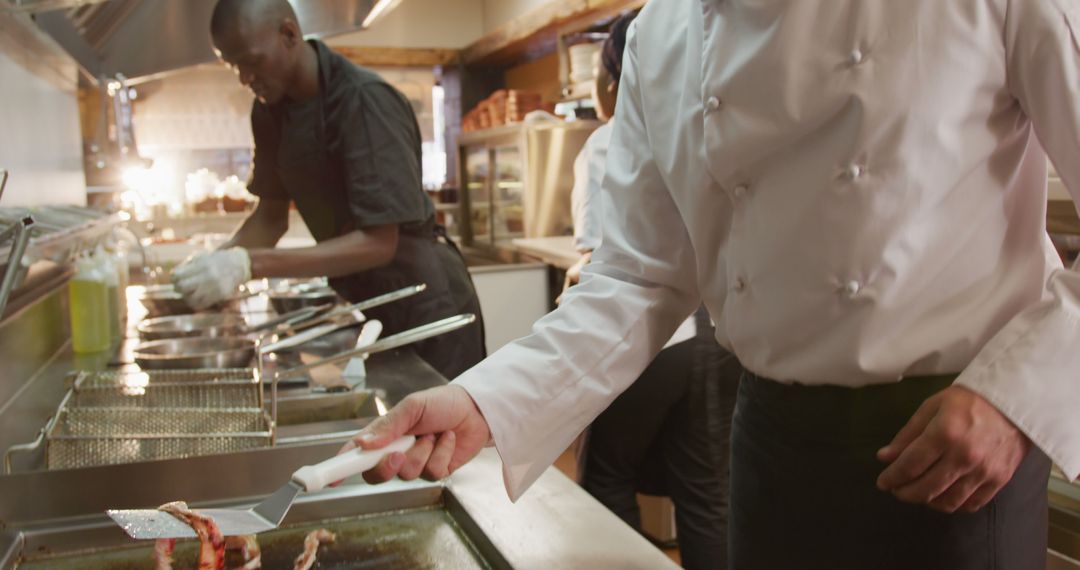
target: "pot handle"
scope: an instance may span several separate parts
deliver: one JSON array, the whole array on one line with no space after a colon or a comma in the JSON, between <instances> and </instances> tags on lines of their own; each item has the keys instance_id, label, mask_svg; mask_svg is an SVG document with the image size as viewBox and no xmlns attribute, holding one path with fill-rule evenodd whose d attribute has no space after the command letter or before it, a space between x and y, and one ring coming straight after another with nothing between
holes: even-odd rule
<instances>
[{"instance_id":1,"label":"pot handle","mask_svg":"<svg viewBox=\"0 0 1080 570\"><path fill-rule=\"evenodd\" d=\"M35 451L41 447L45 437L46 429L42 428L39 432L37 437L32 443L17 444L10 446L5 452L3 461L4 465L4 475L11 475L13 471L12 462L12 456L16 453L26 453Z\"/></svg>"}]
</instances>

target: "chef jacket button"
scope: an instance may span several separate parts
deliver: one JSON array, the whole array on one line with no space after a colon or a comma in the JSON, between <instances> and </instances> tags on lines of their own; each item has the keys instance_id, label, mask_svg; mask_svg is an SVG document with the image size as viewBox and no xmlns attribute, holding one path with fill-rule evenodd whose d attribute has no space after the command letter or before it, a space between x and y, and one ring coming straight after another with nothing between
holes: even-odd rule
<instances>
[{"instance_id":1,"label":"chef jacket button","mask_svg":"<svg viewBox=\"0 0 1080 570\"><path fill-rule=\"evenodd\" d=\"M848 296L854 296L860 292L861 285L857 280L852 280L845 283L844 290Z\"/></svg>"},{"instance_id":2,"label":"chef jacket button","mask_svg":"<svg viewBox=\"0 0 1080 570\"><path fill-rule=\"evenodd\" d=\"M863 169L859 165L855 164L851 164L844 169L844 175L847 179L851 180L855 180L860 177L863 173Z\"/></svg>"},{"instance_id":3,"label":"chef jacket button","mask_svg":"<svg viewBox=\"0 0 1080 570\"><path fill-rule=\"evenodd\" d=\"M732 287L735 292L741 292L745 290L746 286L745 281L741 278L736 278L733 283Z\"/></svg>"},{"instance_id":4,"label":"chef jacket button","mask_svg":"<svg viewBox=\"0 0 1080 570\"><path fill-rule=\"evenodd\" d=\"M721 104L720 99L717 97L713 96L708 98L705 104L706 111L715 111L719 109Z\"/></svg>"},{"instance_id":5,"label":"chef jacket button","mask_svg":"<svg viewBox=\"0 0 1080 570\"><path fill-rule=\"evenodd\" d=\"M849 61L851 65L855 66L861 64L865 59L864 53L859 49L855 49L850 53L849 57Z\"/></svg>"},{"instance_id":6,"label":"chef jacket button","mask_svg":"<svg viewBox=\"0 0 1080 570\"><path fill-rule=\"evenodd\" d=\"M733 189L733 193L736 198L743 198L747 194L748 190L748 186L744 184L740 184Z\"/></svg>"}]
</instances>

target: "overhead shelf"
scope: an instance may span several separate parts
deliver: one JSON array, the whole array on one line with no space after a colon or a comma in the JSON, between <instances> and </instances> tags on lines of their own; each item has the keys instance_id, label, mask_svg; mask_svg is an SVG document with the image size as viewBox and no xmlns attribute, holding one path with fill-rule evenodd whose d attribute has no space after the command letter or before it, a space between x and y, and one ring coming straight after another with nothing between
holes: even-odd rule
<instances>
[{"instance_id":1,"label":"overhead shelf","mask_svg":"<svg viewBox=\"0 0 1080 570\"><path fill-rule=\"evenodd\" d=\"M553 52L557 49L558 38L562 33L583 29L597 21L615 16L624 11L641 7L646 0L556 0L547 3L530 12L510 21L462 50L462 62L467 65L498 67L504 67Z\"/></svg>"}]
</instances>

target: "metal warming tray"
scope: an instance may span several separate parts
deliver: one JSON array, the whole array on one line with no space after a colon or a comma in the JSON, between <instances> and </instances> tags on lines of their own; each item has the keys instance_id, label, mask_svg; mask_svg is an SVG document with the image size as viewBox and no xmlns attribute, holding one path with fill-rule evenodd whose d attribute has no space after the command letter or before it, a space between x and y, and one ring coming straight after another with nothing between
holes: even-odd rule
<instances>
[{"instance_id":1,"label":"metal warming tray","mask_svg":"<svg viewBox=\"0 0 1080 570\"><path fill-rule=\"evenodd\" d=\"M461 505L451 489L440 484L392 484L390 491L380 487L348 486L322 493L302 497L287 515L284 528L259 535L263 568L291 568L293 560L302 550L303 537L312 529L326 528L337 534L336 542L319 548L318 568L425 569L500 569L511 567ZM77 568L81 570L153 568L152 542L136 543L102 516L77 526L46 526L22 532L21 548L0 561L0 569L45 570ZM192 539L179 542L173 556L175 568L193 567L198 542ZM241 559L234 552L226 557L226 568L238 567Z\"/></svg>"}]
</instances>

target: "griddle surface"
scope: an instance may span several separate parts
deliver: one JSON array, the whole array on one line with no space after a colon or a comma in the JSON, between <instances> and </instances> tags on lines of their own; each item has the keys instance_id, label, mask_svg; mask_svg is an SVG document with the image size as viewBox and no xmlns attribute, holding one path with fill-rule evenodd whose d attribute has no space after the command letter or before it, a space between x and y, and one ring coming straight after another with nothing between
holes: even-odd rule
<instances>
[{"instance_id":1,"label":"griddle surface","mask_svg":"<svg viewBox=\"0 0 1080 570\"><path fill-rule=\"evenodd\" d=\"M293 526L259 535L263 567L268 570L291 569L295 558L302 552L303 537L315 528L327 528L337 535L336 543L320 546L315 569L490 569L447 511L440 507L347 518ZM137 546L87 551L25 561L17 566L20 570L132 570L153 569L152 543L148 542ZM175 570L196 569L197 540L178 541L173 557ZM226 559L226 568L237 568L242 563L239 554L230 552Z\"/></svg>"}]
</instances>

